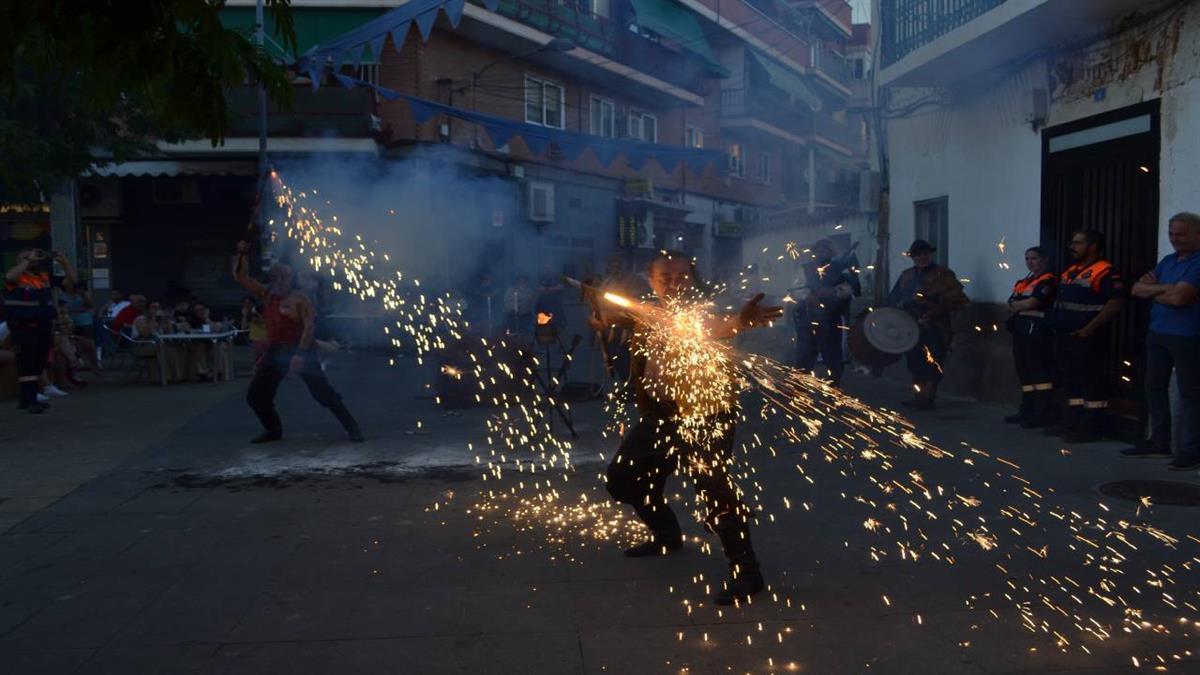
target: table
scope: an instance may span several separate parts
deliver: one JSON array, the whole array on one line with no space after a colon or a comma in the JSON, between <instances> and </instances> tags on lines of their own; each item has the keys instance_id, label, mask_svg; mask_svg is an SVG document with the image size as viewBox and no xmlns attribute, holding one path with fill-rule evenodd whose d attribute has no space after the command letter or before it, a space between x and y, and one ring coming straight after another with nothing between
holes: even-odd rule
<instances>
[{"instance_id":1,"label":"table","mask_svg":"<svg viewBox=\"0 0 1200 675\"><path fill-rule=\"evenodd\" d=\"M160 373L160 385L167 386L167 368L165 346L167 342L211 341L214 345L212 357L212 381L214 385L220 380L218 362L220 350L216 348L216 343L224 341L231 345L234 338L241 330L229 330L224 332L208 333L201 332L160 334L155 337ZM232 379L232 355L230 356L231 367L227 374L226 380Z\"/></svg>"}]
</instances>

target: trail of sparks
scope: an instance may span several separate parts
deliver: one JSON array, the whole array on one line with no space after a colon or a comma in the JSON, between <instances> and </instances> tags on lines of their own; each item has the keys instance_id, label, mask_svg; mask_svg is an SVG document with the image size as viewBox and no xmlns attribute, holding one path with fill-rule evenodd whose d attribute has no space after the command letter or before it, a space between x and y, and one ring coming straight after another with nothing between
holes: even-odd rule
<instances>
[{"instance_id":1,"label":"trail of sparks","mask_svg":"<svg viewBox=\"0 0 1200 675\"><path fill-rule=\"evenodd\" d=\"M826 463L849 485L839 495L863 513L863 529L881 541L869 546L869 557L877 562L893 556L907 562L930 559L950 567L969 554L994 556L998 590L971 596L967 604L1000 619L991 602L1001 600L1015 610L1023 627L1062 648L1091 653L1089 646L1125 634L1158 639L1191 637L1200 626L1200 592L1184 583L1199 562L1200 537L1173 534L1148 524L1114 517L1102 502L1097 514L1085 515L1056 503L1024 476L1016 463L965 443L953 453L920 436L910 422L891 411L873 408L811 376L760 355L743 354L707 334L714 306L698 303L666 307L667 320L651 325L638 353L663 365L652 376L651 392L680 404L680 430L701 446L717 432L706 422L741 394L752 393L758 410L738 409L738 422L759 421L732 459L724 459L761 525L774 521L777 511L813 507L795 495L767 495L749 456L767 456L792 464L807 484L815 485L811 462ZM554 397L555 382L541 381L538 358L506 339L470 338L460 309L448 295L428 295L419 282L389 268L390 258L357 235L347 235L332 215L325 222L312 205L317 192L295 192L272 173L282 220L276 227L316 273L329 275L335 289L381 303L397 320L387 330L395 348L412 348L419 363L432 352L446 359L442 374L474 384L476 402L495 407L485 430L486 453L476 454L487 487L472 512L484 528L487 521L507 521L544 536L549 546L571 560L570 549L592 542L629 544L639 538L642 527L594 484L574 498L563 487L570 477L582 475L573 460L573 446L550 432L548 409L569 404ZM608 395L606 438L623 434L632 420L625 392L619 388ZM965 485L941 485L925 480L921 467L931 461L959 463ZM1191 653L1130 655L1161 670ZM604 300L619 306L633 306L633 300L609 293ZM791 607L791 598L772 591L766 600ZM789 243L780 257L800 258L804 251ZM1153 549L1181 562L1151 562ZM701 573L694 581L708 592L712 584ZM738 286L744 290L751 282L746 269ZM692 512L702 517L704 505L696 503ZM689 615L702 605L685 604ZM970 483L971 495L958 491Z\"/></svg>"}]
</instances>

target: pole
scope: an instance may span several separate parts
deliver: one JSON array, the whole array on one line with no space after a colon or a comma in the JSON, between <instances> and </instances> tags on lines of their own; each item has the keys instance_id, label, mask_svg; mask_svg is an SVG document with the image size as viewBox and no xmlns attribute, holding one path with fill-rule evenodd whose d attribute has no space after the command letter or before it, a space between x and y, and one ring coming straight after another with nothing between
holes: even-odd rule
<instances>
[{"instance_id":1,"label":"pole","mask_svg":"<svg viewBox=\"0 0 1200 675\"><path fill-rule=\"evenodd\" d=\"M268 169L267 154L267 99L264 85L260 77L257 87L259 113L258 144L258 186L259 194L255 196L259 203L255 215L260 240L265 242L268 236L265 225L265 214L266 209L262 208L263 193L269 188L266 181L266 177ZM255 42L261 51L265 43L264 16L264 5L263 0L256 0L255 11Z\"/></svg>"}]
</instances>

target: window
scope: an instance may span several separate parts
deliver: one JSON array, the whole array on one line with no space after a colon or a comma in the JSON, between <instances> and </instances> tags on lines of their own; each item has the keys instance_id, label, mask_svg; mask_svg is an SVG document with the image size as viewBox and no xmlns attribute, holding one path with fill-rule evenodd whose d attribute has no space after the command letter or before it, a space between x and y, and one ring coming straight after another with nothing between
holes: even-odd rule
<instances>
[{"instance_id":1,"label":"window","mask_svg":"<svg viewBox=\"0 0 1200 675\"><path fill-rule=\"evenodd\" d=\"M767 153L762 153L758 155L755 165L755 179L759 182L766 184L771 183L770 158Z\"/></svg>"},{"instance_id":2,"label":"window","mask_svg":"<svg viewBox=\"0 0 1200 675\"><path fill-rule=\"evenodd\" d=\"M685 126L685 146L692 148L703 148L703 132L700 128L692 126Z\"/></svg>"},{"instance_id":3,"label":"window","mask_svg":"<svg viewBox=\"0 0 1200 675\"><path fill-rule=\"evenodd\" d=\"M862 80L866 79L865 59L861 58L856 58L852 60L853 62L853 79L858 80Z\"/></svg>"},{"instance_id":4,"label":"window","mask_svg":"<svg viewBox=\"0 0 1200 675\"><path fill-rule=\"evenodd\" d=\"M562 86L527 74L525 78L525 122L560 129L564 128L564 91Z\"/></svg>"},{"instance_id":5,"label":"window","mask_svg":"<svg viewBox=\"0 0 1200 675\"><path fill-rule=\"evenodd\" d=\"M589 122L591 134L610 138L615 136L615 107L612 101L603 98L592 96L590 100Z\"/></svg>"},{"instance_id":6,"label":"window","mask_svg":"<svg viewBox=\"0 0 1200 675\"><path fill-rule=\"evenodd\" d=\"M914 223L915 239L924 239L937 249L935 259L938 264L948 267L948 196L914 203Z\"/></svg>"},{"instance_id":7,"label":"window","mask_svg":"<svg viewBox=\"0 0 1200 675\"><path fill-rule=\"evenodd\" d=\"M741 177L745 175L745 171L743 154L743 150L739 143L729 143L726 147L726 151L729 175L734 176Z\"/></svg>"},{"instance_id":8,"label":"window","mask_svg":"<svg viewBox=\"0 0 1200 675\"><path fill-rule=\"evenodd\" d=\"M629 114L628 127L628 133L630 137L646 142L653 143L657 143L657 119L655 116L631 110Z\"/></svg>"}]
</instances>

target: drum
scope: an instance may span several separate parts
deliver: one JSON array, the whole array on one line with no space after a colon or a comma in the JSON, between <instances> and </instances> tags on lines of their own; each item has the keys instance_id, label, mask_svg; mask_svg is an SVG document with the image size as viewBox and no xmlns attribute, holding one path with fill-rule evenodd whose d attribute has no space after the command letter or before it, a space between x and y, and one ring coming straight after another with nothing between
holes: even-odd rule
<instances>
[{"instance_id":1,"label":"drum","mask_svg":"<svg viewBox=\"0 0 1200 675\"><path fill-rule=\"evenodd\" d=\"M919 343L919 326L913 317L907 313L895 308L880 308L862 312L853 323L848 340L850 352L859 363L874 368L882 368L898 361L900 357Z\"/></svg>"}]
</instances>

